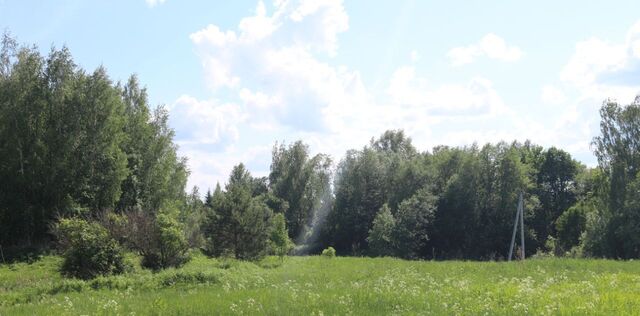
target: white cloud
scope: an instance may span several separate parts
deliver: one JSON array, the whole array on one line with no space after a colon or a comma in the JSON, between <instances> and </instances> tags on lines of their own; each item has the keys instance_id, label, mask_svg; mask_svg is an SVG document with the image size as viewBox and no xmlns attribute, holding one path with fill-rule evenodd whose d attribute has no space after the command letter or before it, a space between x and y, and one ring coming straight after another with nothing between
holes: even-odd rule
<instances>
[{"instance_id":1,"label":"white cloud","mask_svg":"<svg viewBox=\"0 0 640 316\"><path fill-rule=\"evenodd\" d=\"M252 171L261 172L268 170L270 155L254 148L270 148L275 141L294 141L300 138L310 145L312 151L330 154L336 160L341 159L347 149L359 148L387 129L404 129L423 150L440 143L451 143L448 128L454 122L473 122L477 125L486 119L498 120L497 116L509 112L490 80L480 77L472 78L463 83L433 83L418 74L413 66L403 66L396 69L390 77L386 88L376 90L366 87L359 72L346 66L333 63L331 57L339 53L338 35L348 29L348 17L341 2L333 0L319 1L302 0L298 2L276 2L271 13L259 1L254 15L241 19L236 30L223 30L213 24L190 35L205 69L206 80L214 95L223 95L232 102L199 101L185 96L178 103L184 107L177 115L197 141L182 143L183 152L191 157L193 173L191 183L212 186L215 181L224 182L232 166L239 162L254 163ZM492 58L512 60L522 53L489 35L481 41L482 53ZM216 145L214 149L206 150L197 145L198 141ZM413 64L420 58L416 50L410 52L410 60ZM214 108L211 112L203 110L207 106ZM497 132L493 135L509 135Z\"/></svg>"},{"instance_id":2,"label":"white cloud","mask_svg":"<svg viewBox=\"0 0 640 316\"><path fill-rule=\"evenodd\" d=\"M170 122L172 127L183 134L179 135L178 140L180 143L215 144L225 141L236 141L239 137L238 125L246 119L246 115L239 106L231 103L223 104L219 104L215 101L200 101L188 95L183 95L174 102L170 109Z\"/></svg>"},{"instance_id":3,"label":"white cloud","mask_svg":"<svg viewBox=\"0 0 640 316\"><path fill-rule=\"evenodd\" d=\"M608 71L613 71L621 69L625 64L627 57L625 45L611 45L597 38L592 38L576 44L575 53L570 59L568 63L563 69L560 76L562 80L579 86L587 86L595 83L598 75Z\"/></svg>"},{"instance_id":4,"label":"white cloud","mask_svg":"<svg viewBox=\"0 0 640 316\"><path fill-rule=\"evenodd\" d=\"M473 78L466 84L447 84L436 86L430 85L426 79L416 76L414 67L405 66L397 69L391 78L387 92L395 104L402 106L418 107L420 111L436 116L465 115L477 116L484 115L494 115L504 110L505 106L497 92L493 89L491 81L481 77Z\"/></svg>"},{"instance_id":5,"label":"white cloud","mask_svg":"<svg viewBox=\"0 0 640 316\"><path fill-rule=\"evenodd\" d=\"M429 76L419 73L416 63L420 56L416 50L409 52L407 65L400 66L373 87L368 87L357 69L338 64L333 56L340 54L339 35L348 30L348 18L341 1L276 1L271 7L258 2L253 15L240 19L236 27L228 30L212 24L190 35L205 71L205 79L215 99L202 101L189 96L180 97L171 108L171 123L176 129L181 153L189 157L192 171L190 185L196 184L204 189L225 182L233 165L243 161L256 176L268 173L271 147L275 141L294 141L300 139L310 145L311 151L330 154L336 161L342 158L347 149L360 148L372 138L389 129L404 129L421 151L439 144L453 145L529 139L544 146L554 145L569 149L574 153L589 155L589 143L598 126L597 109L602 99L595 102L582 95L575 97L571 87L604 87L608 89L631 89L622 85L602 85L611 69L624 72L635 69L634 61L640 53L636 32L631 32L622 48L599 41L577 47L576 56L563 71L562 84L546 85L540 88L540 101L517 100L518 104L506 104L493 82L486 77L478 76L444 82L434 75ZM497 35L487 34L477 44L453 49L448 55L453 65L462 65L483 57L506 61L516 61L524 55L517 46L508 45ZM592 56L582 50L595 48L602 52ZM592 91L600 97L606 89ZM547 115L551 110L558 116Z\"/></svg>"},{"instance_id":6,"label":"white cloud","mask_svg":"<svg viewBox=\"0 0 640 316\"><path fill-rule=\"evenodd\" d=\"M279 106L283 104L278 98L271 96L259 91L257 92L253 92L246 88L242 88L239 92L239 97L246 106L252 107L256 109L276 110L272 108Z\"/></svg>"},{"instance_id":7,"label":"white cloud","mask_svg":"<svg viewBox=\"0 0 640 316\"><path fill-rule=\"evenodd\" d=\"M638 80L640 76L640 20L629 29L624 43L611 43L594 37L577 43L575 47L575 51L561 72L560 77L562 81L569 84L579 90L582 98L598 99L613 98L623 102L630 102L640 91L640 84Z\"/></svg>"},{"instance_id":8,"label":"white cloud","mask_svg":"<svg viewBox=\"0 0 640 316\"><path fill-rule=\"evenodd\" d=\"M549 121L541 128L532 128L535 132L530 138L536 140L543 144L558 145L580 159L588 159L593 166L594 160L591 151L590 144L593 137L599 133L599 107L605 99L614 99L623 104L627 104L633 101L635 95L640 94L640 82L636 79L640 77L640 57L635 51L640 42L640 21L628 30L625 42L621 43L613 43L594 37L576 43L574 52L560 72L559 77L561 84L557 85L546 85L542 87L541 96L542 103L538 110L544 117L537 118L537 122ZM521 121L519 124L540 123ZM555 113L552 116L546 113Z\"/></svg>"},{"instance_id":9,"label":"white cloud","mask_svg":"<svg viewBox=\"0 0 640 316\"><path fill-rule=\"evenodd\" d=\"M255 15L241 19L237 30L222 31L218 26L212 25L189 36L196 46L205 69L208 84L215 93L226 88L228 93L235 94L241 101L254 106L252 116L259 116L273 125L274 121L301 129L318 130L328 128L322 112L333 106L344 106L353 90L361 86L358 73L342 67L336 67L319 60L316 55L323 54L330 57L337 53L337 35L348 29L348 18L340 0L320 1L276 2L273 13L269 15L264 4L259 2L255 11ZM265 126L264 122L256 124Z\"/></svg>"},{"instance_id":10,"label":"white cloud","mask_svg":"<svg viewBox=\"0 0 640 316\"><path fill-rule=\"evenodd\" d=\"M344 123L344 115L348 115L366 94L358 73L345 67L332 65L319 60L320 56L332 57L338 53L338 34L348 29L348 17L340 1L305 1L294 2L276 1L270 13L262 1L258 2L254 14L240 20L236 29L223 30L216 25L211 25L190 35L205 70L206 81L214 95L223 97L228 103L213 101L201 101L185 96L176 101L171 113L185 130L180 151L190 157L193 174L189 185L211 186L214 181L224 182L232 166L240 162L248 163L254 173L265 172L268 168L269 151L275 141L304 139L309 143L337 156L342 155L341 146L324 146L323 141L334 137ZM207 106L214 110L204 110Z\"/></svg>"},{"instance_id":11,"label":"white cloud","mask_svg":"<svg viewBox=\"0 0 640 316\"><path fill-rule=\"evenodd\" d=\"M188 189L193 186L199 186L201 194L205 193L207 189L213 190L217 182L223 187L233 166L242 162L250 168L253 176L264 176L268 175L268 166L261 168L252 168L258 160L261 162L264 157L270 157L271 145L263 146L255 146L241 149L234 146L230 146L219 152L206 150L193 145L181 145L179 149L179 154L189 158L188 163L191 172L188 185Z\"/></svg>"},{"instance_id":12,"label":"white cloud","mask_svg":"<svg viewBox=\"0 0 640 316\"><path fill-rule=\"evenodd\" d=\"M150 7L155 7L156 5L164 3L167 0L145 0L146 4Z\"/></svg>"},{"instance_id":13,"label":"white cloud","mask_svg":"<svg viewBox=\"0 0 640 316\"><path fill-rule=\"evenodd\" d=\"M451 49L447 55L450 61L453 66L460 66L474 62L478 58L484 56L493 59L509 62L513 62L519 60L523 55L522 50L516 46L510 46L500 37L492 33L489 33L482 38L479 42L468 46L458 47Z\"/></svg>"},{"instance_id":14,"label":"white cloud","mask_svg":"<svg viewBox=\"0 0 640 316\"><path fill-rule=\"evenodd\" d=\"M348 29L348 16L342 4L342 0L302 0L296 8L289 14L289 18L296 24L295 27L300 29L307 39L300 39L303 41L310 42L312 46L326 52L331 56L335 55L338 47L337 34L344 32Z\"/></svg>"}]
</instances>

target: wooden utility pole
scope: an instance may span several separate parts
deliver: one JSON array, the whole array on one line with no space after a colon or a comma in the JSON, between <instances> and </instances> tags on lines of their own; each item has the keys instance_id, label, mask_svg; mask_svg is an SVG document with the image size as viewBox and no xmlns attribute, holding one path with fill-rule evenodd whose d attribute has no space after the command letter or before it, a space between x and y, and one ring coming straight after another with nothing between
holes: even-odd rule
<instances>
[{"instance_id":1,"label":"wooden utility pole","mask_svg":"<svg viewBox=\"0 0 640 316\"><path fill-rule=\"evenodd\" d=\"M515 244L516 233L518 227L518 223L520 223L521 233L521 259L524 260L525 258L525 252L524 229L524 222L523 215L524 211L523 202L523 196L522 191L519 195L519 199L517 209L511 241L509 253L508 257L508 261L511 261Z\"/></svg>"}]
</instances>

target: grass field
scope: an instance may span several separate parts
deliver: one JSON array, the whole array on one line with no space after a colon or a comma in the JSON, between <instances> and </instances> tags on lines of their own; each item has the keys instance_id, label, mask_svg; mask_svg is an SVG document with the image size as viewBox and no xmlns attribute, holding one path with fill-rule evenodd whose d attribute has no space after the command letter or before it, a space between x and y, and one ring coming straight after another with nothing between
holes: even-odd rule
<instances>
[{"instance_id":1,"label":"grass field","mask_svg":"<svg viewBox=\"0 0 640 316\"><path fill-rule=\"evenodd\" d=\"M640 262L568 259L548 259L528 260L524 263L407 261L388 258L357 258L289 257L282 264L278 258L268 258L258 264L229 260L223 261L197 256L184 267L155 273L136 268L124 275L84 281L62 278L57 271L61 258L50 256L31 264L0 265L0 315L170 315L174 314L193 315L241 314L246 315L315 315L430 314L461 315L584 314L612 315L640 314Z\"/></svg>"}]
</instances>

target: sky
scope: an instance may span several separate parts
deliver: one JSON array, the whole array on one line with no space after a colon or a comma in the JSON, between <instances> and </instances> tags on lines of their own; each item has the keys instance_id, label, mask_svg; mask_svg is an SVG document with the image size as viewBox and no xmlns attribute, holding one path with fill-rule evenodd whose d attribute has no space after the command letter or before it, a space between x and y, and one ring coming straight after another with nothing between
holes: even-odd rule
<instances>
[{"instance_id":1,"label":"sky","mask_svg":"<svg viewBox=\"0 0 640 316\"><path fill-rule=\"evenodd\" d=\"M359 149L388 129L403 129L420 151L429 151L436 145L464 146L476 143L529 140L545 147L555 146L570 152L576 159L590 166L597 164L589 143L599 132L599 108L607 98L628 105L640 91L640 2L636 1L371 1L310 0L236 1L121 0L107 1L62 0L58 1L0 0L0 29L9 31L19 42L36 45L45 54L53 47L68 46L78 66L91 71L103 64L114 81L123 81L135 73L148 91L150 104L167 106L181 156L188 157L191 174L187 186L198 186L202 192L225 182L233 166L242 161L255 176L267 176L274 144L303 140L313 153L327 153L337 164L348 149Z\"/></svg>"}]
</instances>

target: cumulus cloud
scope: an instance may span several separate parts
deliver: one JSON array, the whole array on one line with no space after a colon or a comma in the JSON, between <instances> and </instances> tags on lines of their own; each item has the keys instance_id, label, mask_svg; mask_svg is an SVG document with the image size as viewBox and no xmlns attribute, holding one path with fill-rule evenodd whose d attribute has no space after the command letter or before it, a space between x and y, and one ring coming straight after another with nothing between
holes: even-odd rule
<instances>
[{"instance_id":1,"label":"cumulus cloud","mask_svg":"<svg viewBox=\"0 0 640 316\"><path fill-rule=\"evenodd\" d=\"M584 98L603 98L608 97L617 99L623 102L630 102L636 94L640 92L638 78L640 78L640 21L632 26L627 32L625 43L613 43L594 37L577 43L573 54L561 72L560 77L562 81L571 85L579 90Z\"/></svg>"},{"instance_id":2,"label":"cumulus cloud","mask_svg":"<svg viewBox=\"0 0 640 316\"><path fill-rule=\"evenodd\" d=\"M598 76L606 72L618 71L622 69L626 63L627 57L625 45L621 44L613 45L597 38L591 38L587 40L577 43L575 47L575 52L561 73L561 80L574 84L577 86L587 86L595 83Z\"/></svg>"},{"instance_id":3,"label":"cumulus cloud","mask_svg":"<svg viewBox=\"0 0 640 316\"><path fill-rule=\"evenodd\" d=\"M458 47L451 49L448 53L448 57L452 66L460 66L474 62L478 57L484 57L509 62L513 62L519 60L523 55L522 50L516 46L507 45L504 39L492 33L489 33L482 38L479 42L468 46Z\"/></svg>"},{"instance_id":4,"label":"cumulus cloud","mask_svg":"<svg viewBox=\"0 0 640 316\"><path fill-rule=\"evenodd\" d=\"M184 156L188 157L188 164L191 172L188 185L190 186L198 186L202 195L208 189L214 190L216 182L223 186L228 178L230 172L234 166L241 162L245 164L252 172L253 176L264 176L268 175L268 166L263 163L264 157L270 157L271 145L256 146L252 146L245 148L240 148L236 146L230 146L221 151L212 151L198 146L181 144L180 149L180 154Z\"/></svg>"},{"instance_id":5,"label":"cumulus cloud","mask_svg":"<svg viewBox=\"0 0 640 316\"><path fill-rule=\"evenodd\" d=\"M348 29L348 17L340 0L308 1L276 1L268 8L262 1L258 2L253 14L240 20L236 28L227 30L213 24L190 35L205 71L205 80L213 95L222 97L225 102L202 101L186 96L175 102L172 112L178 125L186 128L180 151L191 158L193 174L208 174L208 182L224 180L233 164L254 157L244 155L251 148L270 148L275 141L304 139L319 146L344 125L346 117L364 102L366 93L358 72L343 66L334 65L320 59L334 57L338 51L338 35ZM262 166L251 170L264 169L270 154L261 152ZM203 178L192 177L191 184L206 185ZM208 159L218 160L218 155L223 155L222 162L208 163ZM216 146L197 146L197 142ZM226 170L214 175L211 170Z\"/></svg>"},{"instance_id":6,"label":"cumulus cloud","mask_svg":"<svg viewBox=\"0 0 640 316\"><path fill-rule=\"evenodd\" d=\"M624 84L613 84L613 78L620 74L632 72L640 55L636 26L630 31L625 44L610 44L600 40L587 41L576 46L576 52L560 75L561 83L548 84L540 88L540 103L536 100L507 105L494 83L488 77L478 76L447 81L420 73L417 62L420 56L417 51L410 51L405 64L398 66L373 87L367 86L358 69L339 64L334 57L340 54L340 34L349 30L349 18L340 0L276 1L268 6L259 1L252 14L239 20L235 27L228 29L212 24L189 35L205 71L205 81L213 97L204 101L187 95L180 97L171 107L171 124L176 130L181 153L189 157L192 173L190 184L206 188L225 181L233 165L243 161L255 175L267 175L269 167L271 146L277 141L291 142L300 139L310 145L312 151L329 154L336 160L341 159L347 149L359 148L385 130L402 128L422 151L439 144L454 145L528 139L546 146L554 145L570 149L574 153L589 155L589 141L598 128L597 108L602 100L594 101L581 96L576 98L569 88L574 87L584 92L595 86L631 90L632 80ZM518 61L524 53L495 34L487 34L476 44L452 49L448 55L452 65L463 65L482 57L506 61ZM551 111L559 114L551 117L547 114Z\"/></svg>"},{"instance_id":7,"label":"cumulus cloud","mask_svg":"<svg viewBox=\"0 0 640 316\"><path fill-rule=\"evenodd\" d=\"M341 159L347 149L358 148L385 130L402 128L424 149L440 143L451 143L448 129L439 127L462 122L480 123L488 119L498 120L498 115L506 113L506 106L490 80L478 76L459 83L437 83L417 74L414 66L399 66L389 77L383 89L373 89L365 85L358 70L334 63L332 58L339 53L339 34L348 30L348 16L340 0L277 1L270 7L259 1L253 15L241 19L236 28L227 30L212 24L190 35L205 71L205 80L213 95L224 96L225 102L197 100L187 96L181 97L172 107L172 116L176 116L176 130L188 130L182 134L181 152L190 157L193 175L190 183L205 187L213 185L214 181L224 182L233 164L246 160L255 164L252 171L267 172L270 156L267 149L276 141L305 140L313 151L327 153L337 160ZM481 53L492 58L511 60L519 58L521 54L518 48L509 47L496 35L487 35L479 45ZM408 55L413 65L420 57L415 50Z\"/></svg>"},{"instance_id":8,"label":"cumulus cloud","mask_svg":"<svg viewBox=\"0 0 640 316\"><path fill-rule=\"evenodd\" d=\"M345 95L359 85L357 72L334 66L318 60L317 55L334 56L337 52L338 45L337 36L348 28L348 17L340 1L305 1L296 2L275 2L273 14L268 14L264 2L259 2L255 11L255 15L241 19L236 30L223 31L217 25L210 25L204 29L191 34L190 38L196 46L206 73L208 85L215 92L226 89L239 96L242 100L264 110L266 116L276 116L281 123L309 130L321 130L327 127L322 115L322 109L345 101Z\"/></svg>"},{"instance_id":9,"label":"cumulus cloud","mask_svg":"<svg viewBox=\"0 0 640 316\"><path fill-rule=\"evenodd\" d=\"M215 101L201 101L187 95L183 95L174 102L170 109L171 112L170 121L171 126L179 132L178 139L183 144L189 142L200 144L215 144L223 142L232 142L237 140L239 136L238 125L247 118L239 106L231 103L221 104Z\"/></svg>"},{"instance_id":10,"label":"cumulus cloud","mask_svg":"<svg viewBox=\"0 0 640 316\"><path fill-rule=\"evenodd\" d=\"M414 67L405 66L396 70L392 76L387 91L393 102L399 106L416 107L425 113L444 116L455 115L470 115L474 116L496 114L502 111L506 107L497 92L493 89L491 81L480 77L473 78L466 84L448 84L433 86L428 83L427 79L416 76Z\"/></svg>"},{"instance_id":11,"label":"cumulus cloud","mask_svg":"<svg viewBox=\"0 0 640 316\"><path fill-rule=\"evenodd\" d=\"M541 139L559 145L579 158L585 159L592 164L596 163L591 153L590 143L593 137L599 133L599 107L605 99L613 99L623 104L629 104L640 91L640 83L637 79L640 75L638 47L640 46L640 21L628 29L625 41L621 43L613 43L596 37L592 37L576 43L574 51L560 72L558 78L561 82L553 85L547 84L542 87L541 98L543 104L539 106L541 113L555 113L555 116L544 117L550 121L545 130L539 130L537 136L531 139Z\"/></svg>"}]
</instances>

